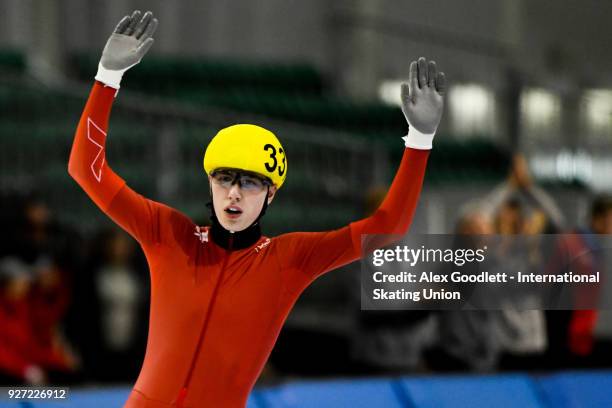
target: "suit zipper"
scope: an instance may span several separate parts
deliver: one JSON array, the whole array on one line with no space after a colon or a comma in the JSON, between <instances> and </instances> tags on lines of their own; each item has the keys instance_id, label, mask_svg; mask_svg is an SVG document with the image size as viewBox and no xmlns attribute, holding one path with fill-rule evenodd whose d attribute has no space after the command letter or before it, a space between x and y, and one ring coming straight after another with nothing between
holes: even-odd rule
<instances>
[{"instance_id":1,"label":"suit zipper","mask_svg":"<svg viewBox=\"0 0 612 408\"><path fill-rule=\"evenodd\" d=\"M204 338L213 310L220 285L233 247L233 234L229 236L228 244L228 248L216 283L212 294L210 303L199 337L196 349L193 357L185 380L176 400L176 407L179 408L183 407L187 394L189 386L197 360L199 356Z\"/></svg>"}]
</instances>

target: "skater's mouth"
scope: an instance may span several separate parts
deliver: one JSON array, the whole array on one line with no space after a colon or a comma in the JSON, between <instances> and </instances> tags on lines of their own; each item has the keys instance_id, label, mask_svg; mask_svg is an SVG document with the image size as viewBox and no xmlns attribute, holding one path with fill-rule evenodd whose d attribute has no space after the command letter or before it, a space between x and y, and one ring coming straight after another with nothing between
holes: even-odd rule
<instances>
[{"instance_id":1,"label":"skater's mouth","mask_svg":"<svg viewBox=\"0 0 612 408\"><path fill-rule=\"evenodd\" d=\"M241 208L232 204L224 209L225 213L231 218L235 218L239 217L242 213L243 212Z\"/></svg>"}]
</instances>

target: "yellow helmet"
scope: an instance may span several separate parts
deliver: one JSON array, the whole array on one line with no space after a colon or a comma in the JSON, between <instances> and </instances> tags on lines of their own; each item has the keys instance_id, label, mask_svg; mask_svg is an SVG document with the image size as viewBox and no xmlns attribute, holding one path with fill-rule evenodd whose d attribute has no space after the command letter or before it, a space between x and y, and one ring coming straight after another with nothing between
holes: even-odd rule
<instances>
[{"instance_id":1,"label":"yellow helmet","mask_svg":"<svg viewBox=\"0 0 612 408\"><path fill-rule=\"evenodd\" d=\"M276 187L280 188L285 180L287 172L287 162L284 149L275 135L271 131L255 125L247 124L238 124L220 130L209 144L204 155L203 165L207 174L211 174L215 170L221 168L233 168L253 172L269 178Z\"/></svg>"}]
</instances>

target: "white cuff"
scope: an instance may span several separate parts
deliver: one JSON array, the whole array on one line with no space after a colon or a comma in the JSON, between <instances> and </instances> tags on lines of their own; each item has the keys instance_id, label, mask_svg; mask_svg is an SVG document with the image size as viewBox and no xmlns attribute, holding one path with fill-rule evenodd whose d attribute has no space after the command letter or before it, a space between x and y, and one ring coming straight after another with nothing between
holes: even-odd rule
<instances>
[{"instance_id":1,"label":"white cuff","mask_svg":"<svg viewBox=\"0 0 612 408\"><path fill-rule=\"evenodd\" d=\"M405 142L405 146L411 148L421 150L428 150L432 149L432 143L435 133L428 134L420 132L411 125L409 128L408 134L402 138Z\"/></svg>"},{"instance_id":2,"label":"white cuff","mask_svg":"<svg viewBox=\"0 0 612 408\"><path fill-rule=\"evenodd\" d=\"M118 90L120 87L120 83L123 75L127 69L121 70L110 70L103 67L101 63L99 63L98 68L97 75L96 73L95 79L103 83L108 86Z\"/></svg>"}]
</instances>

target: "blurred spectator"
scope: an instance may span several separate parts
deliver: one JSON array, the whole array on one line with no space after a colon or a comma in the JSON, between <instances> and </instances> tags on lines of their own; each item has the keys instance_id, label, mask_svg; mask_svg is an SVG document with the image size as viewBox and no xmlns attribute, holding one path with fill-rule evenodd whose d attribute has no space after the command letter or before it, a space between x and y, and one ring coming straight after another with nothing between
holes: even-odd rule
<instances>
[{"instance_id":1,"label":"blurred spectator","mask_svg":"<svg viewBox=\"0 0 612 408\"><path fill-rule=\"evenodd\" d=\"M537 256L540 249L538 240L532 240L530 236L550 232L559 232L563 230L565 221L563 215L554 201L546 192L534 184L529 172L525 158L521 155L516 155L513 159L512 167L508 180L489 198L489 211L494 213L495 233L502 235L522 234L521 239L509 239L509 246L502 245L498 254L500 271L516 273L517 271L541 273L545 266L542 259ZM503 368L512 369L532 368L539 364L539 359L546 350L547 344L546 321L542 307L541 300L526 294L522 296L512 296L512 303L499 312L501 316L497 319L495 332L503 354L500 364ZM532 211L527 211L526 206Z\"/></svg>"},{"instance_id":2,"label":"blurred spectator","mask_svg":"<svg viewBox=\"0 0 612 408\"><path fill-rule=\"evenodd\" d=\"M19 209L20 213L19 221L13 239L12 253L30 265L52 264L57 266L66 277L70 277L76 266L77 262L74 251L74 233L58 223L53 219L51 211L43 199L35 194L31 194L24 199Z\"/></svg>"},{"instance_id":3,"label":"blurred spectator","mask_svg":"<svg viewBox=\"0 0 612 408\"><path fill-rule=\"evenodd\" d=\"M10 235L14 238L0 260L0 325L3 329L0 333L0 370L7 376L6 381L19 383L42 384L47 382L66 381L77 366L76 360L63 337L60 326L70 300L69 273L69 263L66 259L65 237L58 226L52 223L49 209L43 201L32 196L25 199L21 208L22 216Z\"/></svg>"},{"instance_id":4,"label":"blurred spectator","mask_svg":"<svg viewBox=\"0 0 612 408\"><path fill-rule=\"evenodd\" d=\"M0 263L0 328L0 368L2 385L31 384L43 384L46 380L46 375L40 366L30 357L27 344L31 342L31 335L28 311L28 294L30 286L30 276L23 264L14 258L4 257Z\"/></svg>"},{"instance_id":5,"label":"blurred spectator","mask_svg":"<svg viewBox=\"0 0 612 408\"><path fill-rule=\"evenodd\" d=\"M570 270L574 273L589 274L599 271L603 280L595 292L592 287L573 293L579 297L574 299L576 309L584 309L584 305L592 304L593 299L602 299L612 294L612 283L606 274L608 266L612 260L609 253L611 245L610 234L612 234L612 196L602 195L595 198L592 203L589 224L563 236L560 241L557 255L551 261L549 266L553 272L560 273ZM585 310L559 311L548 312L548 329L551 334L551 345L549 353L549 361L554 368L575 365L609 366L612 362L609 351L612 344L612 314L608 311Z\"/></svg>"},{"instance_id":6,"label":"blurred spectator","mask_svg":"<svg viewBox=\"0 0 612 408\"><path fill-rule=\"evenodd\" d=\"M484 372L493 370L497 367L500 356L500 346L498 340L494 334L494 323L499 314L499 311L483 310L449 310L437 312L437 341L433 348L427 352L427 363L430 368L436 371L471 371ZM468 204L463 209L456 225L455 233L462 236L466 235L476 237L494 233L492 218L487 214L482 212L480 202L478 205Z\"/></svg>"},{"instance_id":7,"label":"blurred spectator","mask_svg":"<svg viewBox=\"0 0 612 408\"><path fill-rule=\"evenodd\" d=\"M598 312L593 333L594 342L593 355L594 361L598 367L610 367L612 364L612 356L609 354L612 347L612 316L610 299L612 298L612 278L608 275L612 271L610 267L612 264L612 196L608 195L602 195L593 201L591 213L591 232L597 235L590 235L596 240L595 248L597 252L593 252L596 257L598 269L603 277L602 289L599 297L607 299L602 302L601 310Z\"/></svg>"},{"instance_id":8,"label":"blurred spectator","mask_svg":"<svg viewBox=\"0 0 612 408\"><path fill-rule=\"evenodd\" d=\"M88 380L115 382L120 381L134 381L138 373L143 357L146 339L148 294L147 280L141 266L142 261L132 239L119 229L102 231L92 242L91 251L84 269L76 279L73 313L74 337L78 336L79 342L78 346L82 354Z\"/></svg>"},{"instance_id":9,"label":"blurred spectator","mask_svg":"<svg viewBox=\"0 0 612 408\"><path fill-rule=\"evenodd\" d=\"M547 344L545 319L538 299L530 296L513 293L509 295L505 289L498 293L490 285L487 296L495 296L497 302L506 303L502 310L455 311L439 313L440 341L435 353L431 353L430 364L437 369L448 370L465 368L480 371L491 371L499 366L510 369L529 368L538 364L535 358L543 355ZM539 241L526 237L547 232L561 231L564 224L563 216L551 197L533 183L523 156L515 155L508 179L480 202L468 204L463 210L456 229L456 234L498 234L502 237L489 258L495 264L490 268L498 272L515 273L519 271L530 271L539 273L543 267L542 259L538 257ZM518 240L515 235L525 235Z\"/></svg>"}]
</instances>

